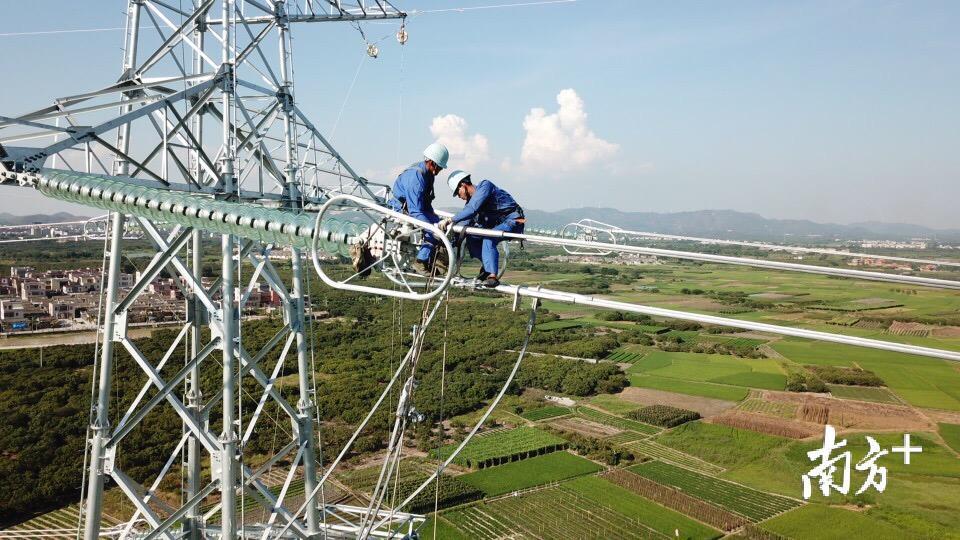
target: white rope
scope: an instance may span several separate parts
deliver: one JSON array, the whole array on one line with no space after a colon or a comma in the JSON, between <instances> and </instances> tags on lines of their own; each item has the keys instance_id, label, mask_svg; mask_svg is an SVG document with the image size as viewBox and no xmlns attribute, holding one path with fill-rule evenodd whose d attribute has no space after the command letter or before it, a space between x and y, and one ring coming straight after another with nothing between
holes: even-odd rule
<instances>
[{"instance_id":1,"label":"white rope","mask_svg":"<svg viewBox=\"0 0 960 540\"><path fill-rule=\"evenodd\" d=\"M441 378L440 393L440 409L438 425L439 439L437 444L438 458L438 473L442 471L442 458L439 451L442 448L444 439L444 428L443 424L444 410L445 384L445 377L447 354L448 330L449 288L446 294L447 303L445 307L443 339L442 348ZM433 538L437 538L439 496L440 488L441 476L438 474L435 488Z\"/></svg>"},{"instance_id":2,"label":"white rope","mask_svg":"<svg viewBox=\"0 0 960 540\"><path fill-rule=\"evenodd\" d=\"M455 8L448 8L425 10L413 10L408 12L408 16L418 16L426 14L431 14L451 12L457 12L462 13L471 11L506 8L529 7L557 4L568 4L577 2L579 0L545 0L541 1L479 6L470 6ZM0 37L16 37L46 35L54 35L80 33L108 32L125 30L125 27L105 27L103 28L68 29L0 33ZM374 22L368 24L393 24L391 23L378 23ZM149 29L149 26L142 26L141 29Z\"/></svg>"},{"instance_id":3,"label":"white rope","mask_svg":"<svg viewBox=\"0 0 960 540\"><path fill-rule=\"evenodd\" d=\"M369 520L377 516L389 490L391 480L395 475L392 503L394 503L399 485L399 472L403 448L402 442L408 423L408 417L397 418L394 429L391 433L386 456L368 508L361 520L359 532L359 538L365 538L368 534L374 532L372 528L367 532L365 528ZM410 363L410 371L401 396L405 395L411 407L413 402L414 384L413 382L425 342L426 328L421 332L417 332L414 336L413 346L416 350ZM420 321L422 325L430 309L430 301L424 301ZM392 504L390 516L391 521L397 507ZM442 296L436 304L444 303L445 309L449 309ZM432 274L428 282L435 278ZM398 413L400 412L398 403Z\"/></svg>"},{"instance_id":4,"label":"white rope","mask_svg":"<svg viewBox=\"0 0 960 540\"><path fill-rule=\"evenodd\" d=\"M335 135L343 113L349 101L358 78L364 64L369 57L366 52L364 52L354 74L353 78L349 87L346 95L342 103L333 126L330 133L329 140L333 139Z\"/></svg>"},{"instance_id":5,"label":"white rope","mask_svg":"<svg viewBox=\"0 0 960 540\"><path fill-rule=\"evenodd\" d=\"M426 480L403 501L396 507L403 508L408 504L432 482L436 479L449 464L454 460L482 426L499 403L512 383L525 355L536 321L536 315L538 304L535 300L532 307L526 330L525 338L517 359L509 375L499 393L466 437L435 472ZM384 525L390 518L385 518L373 526L370 530L375 530Z\"/></svg>"},{"instance_id":6,"label":"white rope","mask_svg":"<svg viewBox=\"0 0 960 540\"><path fill-rule=\"evenodd\" d=\"M425 14L429 14L453 12L462 13L471 11L506 8L529 7L559 4L569 4L577 2L579 0L543 0L541 1L525 2L517 3L488 5L482 6L471 6L455 8L445 8L422 10L413 10L408 13L411 17Z\"/></svg>"},{"instance_id":7,"label":"white rope","mask_svg":"<svg viewBox=\"0 0 960 540\"><path fill-rule=\"evenodd\" d=\"M346 455L359 435L369 422L392 389L396 382L415 352L412 346L400 364L385 388L368 413L345 444L334 461L324 474L312 492L306 495L303 502L276 537L280 538L284 536L308 504L313 504L314 499L323 487L325 482ZM443 302L437 302L422 326L419 332L424 333Z\"/></svg>"},{"instance_id":8,"label":"white rope","mask_svg":"<svg viewBox=\"0 0 960 540\"><path fill-rule=\"evenodd\" d=\"M25 36L48 35L83 33L89 33L113 31L120 31L125 30L125 27L109 27L107 28L70 29L64 29L41 31L12 32L6 33L0 33L0 37L18 37ZM141 26L140 29L149 29L152 27L146 26Z\"/></svg>"}]
</instances>

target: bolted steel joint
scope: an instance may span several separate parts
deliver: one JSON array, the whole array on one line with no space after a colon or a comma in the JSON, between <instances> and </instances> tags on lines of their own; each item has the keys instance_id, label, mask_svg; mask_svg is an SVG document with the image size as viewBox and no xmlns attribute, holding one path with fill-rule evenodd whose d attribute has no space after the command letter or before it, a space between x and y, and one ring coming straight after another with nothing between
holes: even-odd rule
<instances>
[{"instance_id":1,"label":"bolted steel joint","mask_svg":"<svg viewBox=\"0 0 960 540\"><path fill-rule=\"evenodd\" d=\"M292 112L294 107L294 101L292 93L289 91L289 87L285 86L281 86L276 93L276 97L281 106L282 110L286 113Z\"/></svg>"},{"instance_id":2,"label":"bolted steel joint","mask_svg":"<svg viewBox=\"0 0 960 540\"><path fill-rule=\"evenodd\" d=\"M312 417L312 413L316 407L313 401L308 398L309 397L304 397L299 400L297 404L298 410L301 415L305 416L308 420Z\"/></svg>"},{"instance_id":3,"label":"bolted steel joint","mask_svg":"<svg viewBox=\"0 0 960 540\"><path fill-rule=\"evenodd\" d=\"M235 93L236 87L234 83L235 79L234 75L235 67L232 63L227 62L222 64L220 79L220 86L222 91L226 93Z\"/></svg>"}]
</instances>

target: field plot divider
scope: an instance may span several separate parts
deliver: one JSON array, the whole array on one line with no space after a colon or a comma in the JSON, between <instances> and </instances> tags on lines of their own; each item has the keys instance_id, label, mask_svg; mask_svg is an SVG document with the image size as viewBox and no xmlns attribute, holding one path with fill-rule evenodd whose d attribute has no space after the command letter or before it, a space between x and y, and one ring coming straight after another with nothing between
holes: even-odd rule
<instances>
[{"instance_id":1,"label":"field plot divider","mask_svg":"<svg viewBox=\"0 0 960 540\"><path fill-rule=\"evenodd\" d=\"M494 502L503 499L540 491L554 487L558 487L563 481L553 481L551 482L519 490L485 499L485 502Z\"/></svg>"}]
</instances>

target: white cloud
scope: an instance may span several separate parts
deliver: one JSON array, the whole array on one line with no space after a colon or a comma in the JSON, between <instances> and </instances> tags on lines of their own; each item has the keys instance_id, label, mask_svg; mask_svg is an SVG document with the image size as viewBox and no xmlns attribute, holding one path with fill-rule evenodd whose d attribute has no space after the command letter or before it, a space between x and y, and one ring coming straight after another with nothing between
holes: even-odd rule
<instances>
[{"instance_id":1,"label":"white cloud","mask_svg":"<svg viewBox=\"0 0 960 540\"><path fill-rule=\"evenodd\" d=\"M558 94L556 99L559 106L557 112L549 114L542 108L532 108L524 119L523 124L526 135L521 152L520 167L530 172L569 172L579 170L595 163L604 163L619 151L619 145L599 138L587 126L587 114L584 109L584 102L573 89L564 89ZM511 167L510 163L504 163L504 167Z\"/></svg>"},{"instance_id":2,"label":"white cloud","mask_svg":"<svg viewBox=\"0 0 960 540\"><path fill-rule=\"evenodd\" d=\"M453 114L449 114L433 118L430 128L431 133L435 139L444 144L450 152L450 167L456 169L463 169L471 172L477 164L486 161L489 157L489 147L487 138L481 134L467 134L468 124L463 118Z\"/></svg>"}]
</instances>

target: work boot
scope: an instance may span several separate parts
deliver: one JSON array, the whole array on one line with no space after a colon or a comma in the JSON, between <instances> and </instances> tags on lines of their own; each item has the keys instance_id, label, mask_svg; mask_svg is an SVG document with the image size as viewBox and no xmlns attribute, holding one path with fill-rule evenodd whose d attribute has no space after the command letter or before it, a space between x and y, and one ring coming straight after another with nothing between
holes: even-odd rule
<instances>
[{"instance_id":1,"label":"work boot","mask_svg":"<svg viewBox=\"0 0 960 540\"><path fill-rule=\"evenodd\" d=\"M449 266L449 256L446 249L442 245L437 247L436 252L433 258L434 266L441 275L446 273Z\"/></svg>"},{"instance_id":2,"label":"work boot","mask_svg":"<svg viewBox=\"0 0 960 540\"><path fill-rule=\"evenodd\" d=\"M417 270L421 273L428 276L433 273L433 266L429 260L416 259L414 265Z\"/></svg>"},{"instance_id":3,"label":"work boot","mask_svg":"<svg viewBox=\"0 0 960 540\"><path fill-rule=\"evenodd\" d=\"M351 260L353 269L359 274L359 277L364 278L368 277L371 273L372 268L371 266L374 261L369 249L363 245L358 244L350 246L350 250Z\"/></svg>"},{"instance_id":4,"label":"work boot","mask_svg":"<svg viewBox=\"0 0 960 540\"><path fill-rule=\"evenodd\" d=\"M500 285L500 281L496 276L491 274L487 277L485 281L483 281L483 286L487 288L495 288Z\"/></svg>"}]
</instances>

